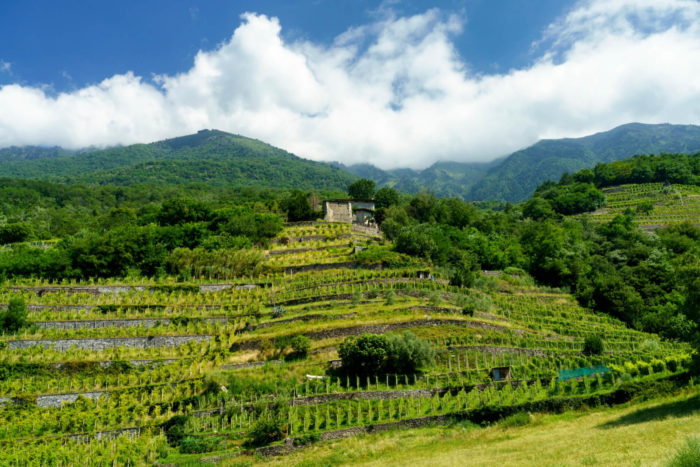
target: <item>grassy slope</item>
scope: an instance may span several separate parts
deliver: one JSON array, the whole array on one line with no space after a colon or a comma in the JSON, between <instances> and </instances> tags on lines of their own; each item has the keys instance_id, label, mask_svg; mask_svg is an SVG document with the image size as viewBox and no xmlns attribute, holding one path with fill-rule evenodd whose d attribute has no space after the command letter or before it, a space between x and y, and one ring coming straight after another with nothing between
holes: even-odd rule
<instances>
[{"instance_id":1,"label":"grassy slope","mask_svg":"<svg viewBox=\"0 0 700 467\"><path fill-rule=\"evenodd\" d=\"M483 429L469 426L439 427L395 431L332 442L325 442L281 458L265 460L264 464L321 466L330 465L471 465L478 466L539 465L664 465L684 442L685 437L700 434L700 395L696 392L667 399L613 408L598 409L586 412L569 412L558 415L535 415L532 424L522 427L506 428L496 425Z\"/></svg>"}]
</instances>

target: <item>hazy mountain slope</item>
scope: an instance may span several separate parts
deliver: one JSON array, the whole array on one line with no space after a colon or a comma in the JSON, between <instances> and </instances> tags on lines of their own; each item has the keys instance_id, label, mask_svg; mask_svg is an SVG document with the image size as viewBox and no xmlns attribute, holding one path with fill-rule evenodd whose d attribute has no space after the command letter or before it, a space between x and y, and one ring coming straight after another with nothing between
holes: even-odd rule
<instances>
[{"instance_id":1,"label":"hazy mountain slope","mask_svg":"<svg viewBox=\"0 0 700 467\"><path fill-rule=\"evenodd\" d=\"M372 179L380 186L391 186L399 190L412 193L422 190L429 191L440 197L451 197L466 198L473 184L486 174L488 169L493 166L494 162L486 163L466 163L446 161L447 162L437 162L431 166L421 171L403 168L384 171L370 164L358 164L347 166L336 164L359 177Z\"/></svg>"},{"instance_id":2,"label":"hazy mountain slope","mask_svg":"<svg viewBox=\"0 0 700 467\"><path fill-rule=\"evenodd\" d=\"M514 202L526 200L540 183L547 180L558 180L564 172L574 172L583 168L592 167L599 162L607 162L629 157L637 154L668 153L693 153L700 150L700 126L663 124L653 125L632 123L617 127L612 130L581 138L572 138L553 140L543 140L532 146L512 154L500 164L494 167L479 181L473 187L468 198L474 200L484 200L495 199Z\"/></svg>"}]
</instances>

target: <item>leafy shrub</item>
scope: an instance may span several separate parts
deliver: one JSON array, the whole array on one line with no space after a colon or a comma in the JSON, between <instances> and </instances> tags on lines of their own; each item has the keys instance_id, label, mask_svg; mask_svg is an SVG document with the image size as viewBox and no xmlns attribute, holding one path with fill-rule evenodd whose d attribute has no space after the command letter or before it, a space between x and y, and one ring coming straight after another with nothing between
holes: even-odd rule
<instances>
[{"instance_id":1,"label":"leafy shrub","mask_svg":"<svg viewBox=\"0 0 700 467\"><path fill-rule=\"evenodd\" d=\"M316 442L320 440L320 434L311 432L311 433L305 434L294 438L294 446L302 446Z\"/></svg>"},{"instance_id":2,"label":"leafy shrub","mask_svg":"<svg viewBox=\"0 0 700 467\"><path fill-rule=\"evenodd\" d=\"M275 416L262 417L256 421L256 422L250 430L245 445L253 447L266 445L282 439L286 436L286 423L279 415L273 415Z\"/></svg>"},{"instance_id":3,"label":"leafy shrub","mask_svg":"<svg viewBox=\"0 0 700 467\"><path fill-rule=\"evenodd\" d=\"M187 454L193 454L209 452L215 450L220 441L220 438L192 438L188 437L183 439L180 444L179 449L180 453Z\"/></svg>"},{"instance_id":4,"label":"leafy shrub","mask_svg":"<svg viewBox=\"0 0 700 467\"><path fill-rule=\"evenodd\" d=\"M666 368L666 367L663 361L658 359L654 359L651 363L651 366L654 372L654 373L658 373L663 372Z\"/></svg>"},{"instance_id":5,"label":"leafy shrub","mask_svg":"<svg viewBox=\"0 0 700 467\"><path fill-rule=\"evenodd\" d=\"M696 375L700 375L700 351L696 351L691 362L689 369L691 374Z\"/></svg>"},{"instance_id":6,"label":"leafy shrub","mask_svg":"<svg viewBox=\"0 0 700 467\"><path fill-rule=\"evenodd\" d=\"M433 291L429 294L428 299L428 303L433 306L437 306L441 304L442 302L442 296L440 292L436 291Z\"/></svg>"},{"instance_id":7,"label":"leafy shrub","mask_svg":"<svg viewBox=\"0 0 700 467\"><path fill-rule=\"evenodd\" d=\"M528 425L532 420L532 414L525 412L519 412L502 419L499 423L499 425L505 428L517 427L522 426Z\"/></svg>"},{"instance_id":8,"label":"leafy shrub","mask_svg":"<svg viewBox=\"0 0 700 467\"><path fill-rule=\"evenodd\" d=\"M603 342L600 336L595 335L593 336L587 336L584 341L583 354L588 356L593 355L601 355L603 352Z\"/></svg>"},{"instance_id":9,"label":"leafy shrub","mask_svg":"<svg viewBox=\"0 0 700 467\"><path fill-rule=\"evenodd\" d=\"M30 324L27 320L27 311L25 303L23 299L16 298L10 300L7 308L4 312L0 313L0 328L5 331L10 332L15 332Z\"/></svg>"},{"instance_id":10,"label":"leafy shrub","mask_svg":"<svg viewBox=\"0 0 700 467\"><path fill-rule=\"evenodd\" d=\"M694 437L686 439L686 444L678 450L669 464L669 467L697 467L700 463L700 440Z\"/></svg>"},{"instance_id":11,"label":"leafy shrub","mask_svg":"<svg viewBox=\"0 0 700 467\"><path fill-rule=\"evenodd\" d=\"M473 303L469 303L464 306L462 310L462 314L466 316L474 316L475 311L477 306Z\"/></svg>"},{"instance_id":12,"label":"leafy shrub","mask_svg":"<svg viewBox=\"0 0 700 467\"><path fill-rule=\"evenodd\" d=\"M408 374L416 372L419 368L424 367L432 363L435 357L435 353L430 344L417 338L415 335L409 332L406 332L401 335L389 334L387 337L387 361L385 371L402 374Z\"/></svg>"},{"instance_id":13,"label":"leafy shrub","mask_svg":"<svg viewBox=\"0 0 700 467\"><path fill-rule=\"evenodd\" d=\"M678 361L674 358L668 358L666 361L666 365L667 369L671 372L675 372L678 370L679 366Z\"/></svg>"},{"instance_id":14,"label":"leafy shrub","mask_svg":"<svg viewBox=\"0 0 700 467\"><path fill-rule=\"evenodd\" d=\"M297 335L291 339L290 344L292 350L292 354L293 358L299 359L307 357L311 346L311 340L307 336L301 335Z\"/></svg>"},{"instance_id":15,"label":"leafy shrub","mask_svg":"<svg viewBox=\"0 0 700 467\"><path fill-rule=\"evenodd\" d=\"M162 428L168 442L172 446L178 446L185 436L185 426L189 417L182 415L177 415L172 417L161 425Z\"/></svg>"},{"instance_id":16,"label":"leafy shrub","mask_svg":"<svg viewBox=\"0 0 700 467\"><path fill-rule=\"evenodd\" d=\"M469 267L459 267L452 271L450 278L450 285L455 286L468 288L473 286L477 277L477 272Z\"/></svg>"}]
</instances>

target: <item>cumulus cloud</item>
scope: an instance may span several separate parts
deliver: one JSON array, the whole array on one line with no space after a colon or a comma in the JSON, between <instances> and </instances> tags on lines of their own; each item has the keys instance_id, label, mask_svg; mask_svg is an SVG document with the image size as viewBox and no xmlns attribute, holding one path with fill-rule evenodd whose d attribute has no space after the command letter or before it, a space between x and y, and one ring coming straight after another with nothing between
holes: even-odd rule
<instances>
[{"instance_id":1,"label":"cumulus cloud","mask_svg":"<svg viewBox=\"0 0 700 467\"><path fill-rule=\"evenodd\" d=\"M338 160L347 163L370 162L383 167L424 167L438 160L481 161L501 156L545 138L586 135L632 121L686 123L700 123L700 3L694 0L584 0L546 29L534 49L542 51L530 66L497 74L475 74L469 69L468 58L460 56L453 41L465 26L461 17L434 10L410 17L389 17L345 31L330 45L306 41L284 42L278 19L246 13L230 39L213 50L199 51L190 70L176 75L159 75L151 83L131 73L110 77L98 84L51 97L38 88L13 84L0 87L0 146L15 144L56 144L72 148L90 145L109 145L151 141L193 132L202 128L216 128L262 139L299 155L318 160Z\"/></svg>"}]
</instances>

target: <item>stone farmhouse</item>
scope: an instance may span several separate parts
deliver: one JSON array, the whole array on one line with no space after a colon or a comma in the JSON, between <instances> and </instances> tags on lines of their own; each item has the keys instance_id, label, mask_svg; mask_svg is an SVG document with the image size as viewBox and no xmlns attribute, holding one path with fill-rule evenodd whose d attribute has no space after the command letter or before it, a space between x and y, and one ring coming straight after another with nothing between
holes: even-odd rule
<instances>
[{"instance_id":1,"label":"stone farmhouse","mask_svg":"<svg viewBox=\"0 0 700 467\"><path fill-rule=\"evenodd\" d=\"M375 205L373 200L369 199L336 199L325 201L323 206L324 220L328 222L340 222L368 226L374 226L374 217Z\"/></svg>"}]
</instances>

